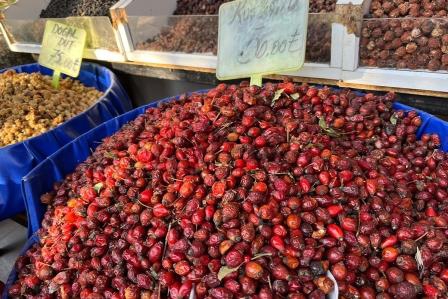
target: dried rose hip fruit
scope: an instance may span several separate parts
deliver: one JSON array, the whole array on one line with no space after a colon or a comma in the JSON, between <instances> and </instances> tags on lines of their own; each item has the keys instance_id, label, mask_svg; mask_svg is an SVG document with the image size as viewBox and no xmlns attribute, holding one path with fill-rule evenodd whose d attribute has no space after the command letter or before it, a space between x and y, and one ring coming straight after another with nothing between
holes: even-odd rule
<instances>
[{"instance_id":1,"label":"dried rose hip fruit","mask_svg":"<svg viewBox=\"0 0 448 299\"><path fill-rule=\"evenodd\" d=\"M445 153L439 150L441 140L436 134L416 136L422 121L417 113L392 110L394 94L377 95L299 85L287 81L282 83L266 83L263 87L221 84L206 93L181 96L179 100L149 109L112 136L104 139L91 156L42 198L48 207L39 232L40 241L16 261L17 279L7 292L13 298L44 296L48 298L157 298L188 298L192 289L198 298L240 298L254 296L262 298L323 298L337 287L343 298L412 298L443 296L447 293L448 273L447 210L448 165ZM327 278L328 270L335 277L337 285Z\"/></svg>"}]
</instances>

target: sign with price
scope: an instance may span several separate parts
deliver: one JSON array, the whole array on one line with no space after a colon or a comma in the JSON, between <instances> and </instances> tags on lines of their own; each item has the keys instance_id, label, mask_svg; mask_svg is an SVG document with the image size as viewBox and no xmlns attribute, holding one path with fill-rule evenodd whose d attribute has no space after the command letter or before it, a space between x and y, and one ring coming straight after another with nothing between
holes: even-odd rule
<instances>
[{"instance_id":1,"label":"sign with price","mask_svg":"<svg viewBox=\"0 0 448 299\"><path fill-rule=\"evenodd\" d=\"M86 31L83 29L48 20L46 24L42 45L42 49L39 58L39 64L54 70L53 80L53 84L56 88L59 82L60 74L62 73L76 78L79 74L86 40Z\"/></svg>"},{"instance_id":2,"label":"sign with price","mask_svg":"<svg viewBox=\"0 0 448 299\"><path fill-rule=\"evenodd\" d=\"M0 0L0 10L1 10L5 9L14 4L18 1L16 0Z\"/></svg>"},{"instance_id":3,"label":"sign with price","mask_svg":"<svg viewBox=\"0 0 448 299\"><path fill-rule=\"evenodd\" d=\"M218 79L224 80L251 77L256 77L261 85L261 75L297 70L303 66L305 55L309 4L307 0L237 0L221 5L219 12L218 61L217 74Z\"/></svg>"}]
</instances>

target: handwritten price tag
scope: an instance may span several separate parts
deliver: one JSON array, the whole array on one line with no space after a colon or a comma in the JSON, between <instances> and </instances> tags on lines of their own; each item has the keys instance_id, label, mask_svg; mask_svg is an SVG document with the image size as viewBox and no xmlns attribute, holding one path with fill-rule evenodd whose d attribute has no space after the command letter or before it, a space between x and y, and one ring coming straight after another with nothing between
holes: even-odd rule
<instances>
[{"instance_id":1,"label":"handwritten price tag","mask_svg":"<svg viewBox=\"0 0 448 299\"><path fill-rule=\"evenodd\" d=\"M217 77L222 80L252 77L261 84L261 75L297 70L303 66L305 55L309 4L307 0L237 0L222 5L219 11L218 63L217 72Z\"/></svg>"},{"instance_id":2,"label":"handwritten price tag","mask_svg":"<svg viewBox=\"0 0 448 299\"><path fill-rule=\"evenodd\" d=\"M0 0L0 10L3 10L16 3L18 1L16 0Z\"/></svg>"},{"instance_id":3,"label":"handwritten price tag","mask_svg":"<svg viewBox=\"0 0 448 299\"><path fill-rule=\"evenodd\" d=\"M79 75L86 39L86 31L76 27L70 26L52 21L47 21L44 34L41 53L39 57L39 64L54 70L53 81L53 86L58 87L61 73L74 77Z\"/></svg>"}]
</instances>

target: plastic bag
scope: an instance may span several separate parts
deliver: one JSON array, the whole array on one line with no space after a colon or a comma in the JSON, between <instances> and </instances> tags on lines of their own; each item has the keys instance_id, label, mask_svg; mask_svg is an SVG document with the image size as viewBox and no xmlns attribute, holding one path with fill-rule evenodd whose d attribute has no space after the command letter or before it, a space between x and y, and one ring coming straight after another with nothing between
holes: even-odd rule
<instances>
[{"instance_id":1,"label":"plastic bag","mask_svg":"<svg viewBox=\"0 0 448 299\"><path fill-rule=\"evenodd\" d=\"M417 111L422 120L422 124L419 128L417 132L417 138L420 139L423 134L428 134L435 133L439 135L441 140L441 148L444 152L448 152L448 123L430 114L425 112L408 106L400 103L394 103L393 109L397 110L412 111L412 110Z\"/></svg>"},{"instance_id":2,"label":"plastic bag","mask_svg":"<svg viewBox=\"0 0 448 299\"><path fill-rule=\"evenodd\" d=\"M95 64L84 63L78 78L84 85L95 88L105 93L97 102L84 112L76 116L55 128L45 133L22 142L0 148L0 220L7 218L24 211L25 206L21 190L21 179L46 158L77 137L94 128L98 125L119 115L131 109L132 105L130 100L117 78L109 69ZM28 73L39 72L46 75L52 75L52 71L37 64L30 64L11 68L19 72L24 72Z\"/></svg>"}]
</instances>

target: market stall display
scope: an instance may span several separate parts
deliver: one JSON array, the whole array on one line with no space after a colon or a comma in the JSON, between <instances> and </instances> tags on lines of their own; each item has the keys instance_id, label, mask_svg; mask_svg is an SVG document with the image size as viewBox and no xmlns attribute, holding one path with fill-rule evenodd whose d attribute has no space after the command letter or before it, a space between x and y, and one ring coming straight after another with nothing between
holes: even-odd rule
<instances>
[{"instance_id":1,"label":"market stall display","mask_svg":"<svg viewBox=\"0 0 448 299\"><path fill-rule=\"evenodd\" d=\"M446 241L447 155L438 148L448 149L448 141L440 139L436 132L446 136L448 125L431 116L394 102L394 94L376 95L282 82L266 84L261 88L243 83L238 86L222 84L207 92L190 94L149 109L141 108L105 124L79 138L48 159L25 178L24 186L29 214L33 225L42 220L42 229L30 241L36 242L16 264L18 278L12 273L8 291L11 298L38 293L52 297L104 297L187 298L193 289L198 298L236 298L258 294L296 298L323 298L337 286L324 274L329 270L336 279L341 296L356 298L413 298L446 296L448 276L446 265ZM66 159L71 153L86 160L77 166L79 159ZM49 179L63 180L52 187ZM90 156L88 148L99 145ZM39 195L47 209L38 203Z\"/></svg>"},{"instance_id":2,"label":"market stall display","mask_svg":"<svg viewBox=\"0 0 448 299\"><path fill-rule=\"evenodd\" d=\"M41 43L47 18L51 17L55 21L65 24L78 27L86 30L87 34L86 48L84 54L84 58L97 60L114 61L125 61L121 42L117 32L113 28L111 21L107 13L110 7L103 1L58 1L30 0L20 0L17 4L10 6L7 10L3 12L4 16L0 21L0 30L4 34L9 47L13 51L17 52L39 54L41 50ZM110 5L118 1L107 1ZM106 12L106 16L102 15Z\"/></svg>"},{"instance_id":3,"label":"market stall display","mask_svg":"<svg viewBox=\"0 0 448 299\"><path fill-rule=\"evenodd\" d=\"M51 0L47 7L41 12L40 17L43 18L62 18L74 16L108 16L110 7L119 1L117 0L104 0L100 1L96 0L72 0L68 1L64 0Z\"/></svg>"},{"instance_id":4,"label":"market stall display","mask_svg":"<svg viewBox=\"0 0 448 299\"><path fill-rule=\"evenodd\" d=\"M229 0L177 0L177 5L176 9L173 14L176 15L218 15L220 5L224 3L231 1ZM310 0L310 13L320 13L331 12L335 10L336 4L336 0Z\"/></svg>"},{"instance_id":5,"label":"market stall display","mask_svg":"<svg viewBox=\"0 0 448 299\"><path fill-rule=\"evenodd\" d=\"M118 31L122 40L126 55L129 60L139 64L173 65L178 66L209 69L215 69L217 61L218 27L218 12L217 7L226 1L181 1L169 0L160 5L155 3L138 0L120 2L111 9L112 19L116 21ZM302 73L305 77L310 71L315 71L316 76L335 79L340 78L340 68L337 68L339 56L332 53L332 43L340 33L333 31L333 26L337 19L334 7L330 2L313 1L314 5L309 14L308 37L306 56L307 65ZM344 27L339 27L339 32Z\"/></svg>"},{"instance_id":6,"label":"market stall display","mask_svg":"<svg viewBox=\"0 0 448 299\"><path fill-rule=\"evenodd\" d=\"M72 140L107 120L115 117L131 109L132 105L126 93L113 73L106 68L93 64L83 64L78 80L66 79L62 80L60 90L56 90L50 86L48 76L52 74L50 70L35 64L30 64L1 71L0 78L0 91L2 100L0 110L0 208L0 219L5 219L25 210L21 189L21 180L27 173L47 157Z\"/></svg>"},{"instance_id":7,"label":"market stall display","mask_svg":"<svg viewBox=\"0 0 448 299\"><path fill-rule=\"evenodd\" d=\"M178 16L169 17L167 26L162 25L159 33L142 42L136 41L136 49L146 51L172 52L189 53L200 53L216 55L217 53L218 19L216 16ZM162 23L168 18L158 18ZM154 27L154 18L150 18L151 22Z\"/></svg>"},{"instance_id":8,"label":"market stall display","mask_svg":"<svg viewBox=\"0 0 448 299\"><path fill-rule=\"evenodd\" d=\"M431 17L440 18L447 16L448 4L446 0L422 0L424 1L406 0L393 1L387 0L373 0L371 2L369 14L373 17L378 18L387 17L391 18L404 17L410 17L415 18L420 17L433 18Z\"/></svg>"},{"instance_id":9,"label":"market stall display","mask_svg":"<svg viewBox=\"0 0 448 299\"><path fill-rule=\"evenodd\" d=\"M363 66L400 69L416 69L433 71L448 70L448 21L446 17L448 6L446 0L436 1L380 1L376 0L371 2L370 11L367 17L363 22L360 45L360 64Z\"/></svg>"},{"instance_id":10,"label":"market stall display","mask_svg":"<svg viewBox=\"0 0 448 299\"><path fill-rule=\"evenodd\" d=\"M172 16L170 17L140 17L133 20L129 23L137 23L136 27L132 27L133 36L136 50L145 51L170 52L196 54L217 55L218 25L218 16ZM320 62L329 63L331 59L331 23L330 19L322 14L310 14L309 19L306 57L306 61L313 62ZM154 29L157 33L152 36ZM153 37L147 38L148 34Z\"/></svg>"}]
</instances>

